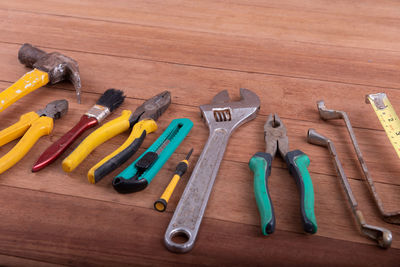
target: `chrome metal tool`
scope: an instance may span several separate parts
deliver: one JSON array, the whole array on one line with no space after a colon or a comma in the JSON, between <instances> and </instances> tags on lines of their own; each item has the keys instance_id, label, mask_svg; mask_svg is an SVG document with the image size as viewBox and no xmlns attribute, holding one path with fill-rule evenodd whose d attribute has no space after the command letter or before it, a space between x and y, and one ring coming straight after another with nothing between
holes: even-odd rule
<instances>
[{"instance_id":1,"label":"chrome metal tool","mask_svg":"<svg viewBox=\"0 0 400 267\"><path fill-rule=\"evenodd\" d=\"M309 129L307 137L307 141L312 144L317 145L323 146L327 147L333 159L335 167L337 173L340 177L353 212L362 233L370 238L374 240L378 243L380 247L385 248L389 248L392 242L392 236L391 231L382 227L373 226L366 223L362 212L358 209L358 205L356 200L354 196L347 178L343 168L339 159L337 155L335 147L332 141L326 137L321 134L317 133L314 129Z\"/></svg>"},{"instance_id":2,"label":"chrome metal tool","mask_svg":"<svg viewBox=\"0 0 400 267\"><path fill-rule=\"evenodd\" d=\"M177 252L184 253L189 251L193 248L212 188L220 166L229 138L233 131L243 124L255 118L260 106L260 101L258 96L249 90L245 89L240 89L241 100L236 102L230 102L229 94L226 90L219 93L214 97L211 104L200 106L201 114L209 128L210 132L208 140L201 154L174 214L166 231L164 239L166 247L173 252ZM184 243L177 243L172 239L177 236L181 236L186 239Z\"/></svg>"},{"instance_id":3,"label":"chrome metal tool","mask_svg":"<svg viewBox=\"0 0 400 267\"><path fill-rule=\"evenodd\" d=\"M326 108L323 100L317 102L317 104L320 116L323 120L342 119L344 120L346 126L351 139L365 178L367 182L368 187L381 214L386 222L396 224L400 224L400 211L392 212L386 212L383 205L382 201L379 196L374 185L372 178L362 154L358 144L352 127L349 119L346 112L342 111L332 110Z\"/></svg>"}]
</instances>

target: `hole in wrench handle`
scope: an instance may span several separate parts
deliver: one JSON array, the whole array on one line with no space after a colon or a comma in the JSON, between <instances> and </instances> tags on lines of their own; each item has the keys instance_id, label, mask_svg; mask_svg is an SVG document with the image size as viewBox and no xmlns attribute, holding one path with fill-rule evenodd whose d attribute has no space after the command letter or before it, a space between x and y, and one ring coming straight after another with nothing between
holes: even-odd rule
<instances>
[{"instance_id":1,"label":"hole in wrench handle","mask_svg":"<svg viewBox=\"0 0 400 267\"><path fill-rule=\"evenodd\" d=\"M165 244L170 251L184 253L189 251L193 248L195 241L212 189L216 177L230 136L230 132L224 129L215 129L212 133L206 144L194 169L187 185L166 231L165 238ZM183 244L177 244L170 239L176 232L183 232L187 234L190 240Z\"/></svg>"},{"instance_id":2,"label":"hole in wrench handle","mask_svg":"<svg viewBox=\"0 0 400 267\"><path fill-rule=\"evenodd\" d=\"M165 235L165 244L170 251L180 253L185 253L189 251L193 248L195 240L194 236L189 233L191 232L184 228L177 228L170 232L166 232ZM175 242L173 239L176 237L183 237L185 240L181 243Z\"/></svg>"},{"instance_id":3,"label":"hole in wrench handle","mask_svg":"<svg viewBox=\"0 0 400 267\"><path fill-rule=\"evenodd\" d=\"M189 251L193 248L212 189L216 177L228 143L229 138L233 131L243 124L255 118L260 106L260 101L257 95L246 89L240 89L241 100L236 102L228 102L227 97L227 93L219 94L217 96L210 105L203 105L199 107L210 131L209 137L199 158L166 231L164 239L166 247L173 252L177 252L184 253ZM188 241L182 244L177 244L171 240L172 235L183 232L189 237ZM216 110L224 111L228 109L230 114L223 113L215 115L213 111Z\"/></svg>"}]
</instances>

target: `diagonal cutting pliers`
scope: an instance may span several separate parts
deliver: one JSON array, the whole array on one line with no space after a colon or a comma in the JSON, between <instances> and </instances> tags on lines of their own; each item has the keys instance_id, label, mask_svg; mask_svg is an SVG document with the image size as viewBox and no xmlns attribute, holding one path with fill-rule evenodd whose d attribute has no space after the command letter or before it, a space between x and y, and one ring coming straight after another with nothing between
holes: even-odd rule
<instances>
[{"instance_id":1,"label":"diagonal cutting pliers","mask_svg":"<svg viewBox=\"0 0 400 267\"><path fill-rule=\"evenodd\" d=\"M261 228L264 235L272 234L275 229L275 216L268 189L268 178L271 173L271 169L272 161L278 150L282 158L285 160L290 173L296 181L297 186L300 191L301 203L301 212L304 231L313 234L317 232L317 225L314 210L314 192L311 178L307 168L310 163L308 156L300 150L289 151L288 139L285 126L277 114L270 114L264 126L264 131L266 146L266 152L258 152L249 160L249 166L254 174L254 186L255 196L261 219Z\"/></svg>"},{"instance_id":2,"label":"diagonal cutting pliers","mask_svg":"<svg viewBox=\"0 0 400 267\"><path fill-rule=\"evenodd\" d=\"M0 146L2 146L22 136L23 136L17 144L6 154L0 158L0 173L2 173L13 166L27 154L40 137L50 134L53 128L53 120L58 119L68 112L68 102L65 100L57 100L50 103L43 109L26 113L21 116L18 122L0 132Z\"/></svg>"},{"instance_id":3,"label":"diagonal cutting pliers","mask_svg":"<svg viewBox=\"0 0 400 267\"><path fill-rule=\"evenodd\" d=\"M171 103L171 96L169 91L165 91L157 95L146 101L140 106L133 113L129 110L123 110L121 116L105 124L97 129L84 139L81 143L62 163L63 170L67 172L73 171L96 147L117 135L131 128L131 133L127 140L116 150L104 158L89 170L88 175L88 182L95 183L127 161L139 148L147 134L154 132L157 128L156 120L162 115Z\"/></svg>"}]
</instances>

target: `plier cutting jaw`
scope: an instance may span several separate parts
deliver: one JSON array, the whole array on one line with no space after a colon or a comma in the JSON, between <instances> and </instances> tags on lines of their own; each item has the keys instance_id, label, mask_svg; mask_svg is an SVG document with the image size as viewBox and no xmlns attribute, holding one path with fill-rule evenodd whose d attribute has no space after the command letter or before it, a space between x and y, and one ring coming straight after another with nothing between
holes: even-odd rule
<instances>
[{"instance_id":1,"label":"plier cutting jaw","mask_svg":"<svg viewBox=\"0 0 400 267\"><path fill-rule=\"evenodd\" d=\"M50 134L53 128L53 120L61 118L68 110L68 102L65 100L57 100L50 103L43 109L39 110L36 112L29 112L22 115L18 122L0 132L0 146L3 146L11 141L23 136L19 142L6 154L0 158L0 173L2 173L10 168L25 156L30 150L40 137Z\"/></svg>"},{"instance_id":2,"label":"plier cutting jaw","mask_svg":"<svg viewBox=\"0 0 400 267\"><path fill-rule=\"evenodd\" d=\"M169 91L165 91L147 100L140 106L134 112L129 119L130 125L132 128L138 122L146 119L150 119L156 121L166 110L169 106L171 102L171 96Z\"/></svg>"},{"instance_id":3,"label":"plier cutting jaw","mask_svg":"<svg viewBox=\"0 0 400 267\"><path fill-rule=\"evenodd\" d=\"M278 149L283 160L288 152L288 138L286 134L286 127L281 121L277 114L270 114L264 126L264 133L266 145L266 152L272 156L272 160L275 156Z\"/></svg>"},{"instance_id":4,"label":"plier cutting jaw","mask_svg":"<svg viewBox=\"0 0 400 267\"><path fill-rule=\"evenodd\" d=\"M290 173L295 180L301 195L301 201L300 205L302 217L303 227L305 232L313 234L317 232L317 225L314 210L314 193L311 178L307 169L310 162L308 156L299 150L289 151L289 144L285 126L277 114L270 114L264 126L264 131L266 146L266 152L258 152L249 160L249 166L254 174L254 186L255 196L261 219L261 228L264 235L272 234L275 229L275 216L268 189L268 178L271 173L271 169L272 161L279 149L280 156L285 160Z\"/></svg>"}]
</instances>

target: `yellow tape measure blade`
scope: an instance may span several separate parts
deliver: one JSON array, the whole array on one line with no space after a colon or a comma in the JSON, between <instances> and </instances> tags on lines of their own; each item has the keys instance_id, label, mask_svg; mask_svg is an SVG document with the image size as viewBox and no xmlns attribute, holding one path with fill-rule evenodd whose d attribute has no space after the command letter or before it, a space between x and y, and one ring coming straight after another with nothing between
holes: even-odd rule
<instances>
[{"instance_id":1,"label":"yellow tape measure blade","mask_svg":"<svg viewBox=\"0 0 400 267\"><path fill-rule=\"evenodd\" d=\"M379 93L375 94L366 95L375 112L390 141L400 159L400 121L394 109L385 93Z\"/></svg>"}]
</instances>

